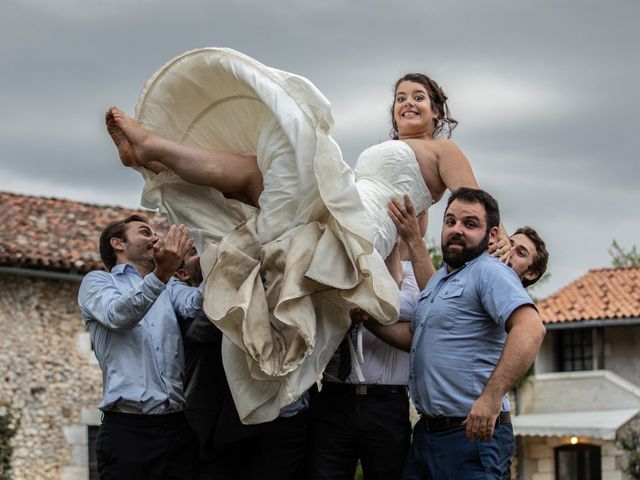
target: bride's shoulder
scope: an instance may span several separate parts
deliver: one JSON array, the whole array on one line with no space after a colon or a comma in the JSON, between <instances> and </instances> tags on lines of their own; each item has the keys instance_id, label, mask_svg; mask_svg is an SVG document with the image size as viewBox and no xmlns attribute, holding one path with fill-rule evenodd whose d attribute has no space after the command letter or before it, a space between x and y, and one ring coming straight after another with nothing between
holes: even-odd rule
<instances>
[{"instance_id":1,"label":"bride's shoulder","mask_svg":"<svg viewBox=\"0 0 640 480\"><path fill-rule=\"evenodd\" d=\"M414 151L416 155L425 154L433 156L437 158L441 158L460 151L456 144L451 139L407 139L403 141L409 145Z\"/></svg>"}]
</instances>

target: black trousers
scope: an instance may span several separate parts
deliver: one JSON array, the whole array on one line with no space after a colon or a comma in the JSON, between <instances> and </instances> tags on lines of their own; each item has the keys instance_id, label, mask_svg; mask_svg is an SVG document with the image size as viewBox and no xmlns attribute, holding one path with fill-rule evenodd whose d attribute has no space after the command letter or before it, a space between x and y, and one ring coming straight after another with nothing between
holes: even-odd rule
<instances>
[{"instance_id":1,"label":"black trousers","mask_svg":"<svg viewBox=\"0 0 640 480\"><path fill-rule=\"evenodd\" d=\"M163 415L143 415L105 412L96 440L96 449L98 468L101 480L174 480L188 480L194 478L198 449L197 438L189 426L183 412Z\"/></svg>"},{"instance_id":2,"label":"black trousers","mask_svg":"<svg viewBox=\"0 0 640 480\"><path fill-rule=\"evenodd\" d=\"M358 458L361 462L365 480L386 480L401 479L405 460L410 445L411 427L409 417L409 407L407 392L369 395L356 395L353 391L341 393L333 391L314 391L311 398L312 436L310 455L310 478L314 480L353 480Z\"/></svg>"},{"instance_id":3,"label":"black trousers","mask_svg":"<svg viewBox=\"0 0 640 480\"><path fill-rule=\"evenodd\" d=\"M309 436L308 412L304 411L287 418L279 418L267 424L261 425L259 432L249 438L230 444L223 449L216 450L208 461L200 461L198 480L302 480L307 479L307 456Z\"/></svg>"}]
</instances>

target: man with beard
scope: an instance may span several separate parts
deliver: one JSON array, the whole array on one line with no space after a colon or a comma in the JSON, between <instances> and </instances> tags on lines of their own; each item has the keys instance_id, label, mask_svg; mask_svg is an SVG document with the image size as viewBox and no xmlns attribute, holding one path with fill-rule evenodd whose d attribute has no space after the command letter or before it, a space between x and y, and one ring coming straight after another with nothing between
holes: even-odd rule
<instances>
[{"instance_id":1,"label":"man with beard","mask_svg":"<svg viewBox=\"0 0 640 480\"><path fill-rule=\"evenodd\" d=\"M455 191L448 200L442 233L443 267L435 273L419 296L412 326L399 323L387 327L371 322L366 322L371 331L393 345L410 351L410 369L409 384L412 399L421 417L414 430L413 443L405 465L404 479L449 478L463 479L480 478L503 479L510 478L510 461L514 448L514 439L510 419L507 392L533 363L545 333L544 326L533 304L513 270L488 254L487 247L496 237L500 220L497 202L487 193L478 189L461 188ZM390 215L397 214L390 205Z\"/></svg>"},{"instance_id":2,"label":"man with beard","mask_svg":"<svg viewBox=\"0 0 640 480\"><path fill-rule=\"evenodd\" d=\"M134 215L108 225L100 235L100 254L107 271L92 271L83 279L78 296L81 313L91 336L92 344L103 374L103 398L99 406L104 414L95 444L100 478L136 479L193 479L197 440L183 413L185 402L182 380L184 361L178 318L189 318L201 311L202 295L197 289L184 295L174 289L176 280L171 277L193 245L184 226L173 226L161 241L142 217Z\"/></svg>"}]
</instances>

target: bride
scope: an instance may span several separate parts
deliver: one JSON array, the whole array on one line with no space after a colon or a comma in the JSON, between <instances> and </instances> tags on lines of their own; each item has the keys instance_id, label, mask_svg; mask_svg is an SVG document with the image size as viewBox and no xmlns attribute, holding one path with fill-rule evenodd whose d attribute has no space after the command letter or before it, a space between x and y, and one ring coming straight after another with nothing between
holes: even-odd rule
<instances>
[{"instance_id":1,"label":"bride","mask_svg":"<svg viewBox=\"0 0 640 480\"><path fill-rule=\"evenodd\" d=\"M141 203L146 207L163 209L173 223L184 223L197 232L206 286L204 309L211 321L225 332L223 355L226 372L241 419L248 424L275 419L281 407L298 398L317 379L350 325L349 310L358 306L383 324L397 320L398 289L383 263L397 241L395 226L386 213L390 198L409 194L418 214L442 197L446 190L478 186L467 158L451 140L437 137L445 131L449 134L457 122L450 117L444 91L425 74L406 74L395 85L392 109L393 140L372 146L361 154L353 171L344 161L329 132L333 123L328 101L307 79L265 66L233 50L208 48L185 53L168 63L152 76L142 91L134 120L114 106L107 111L106 124L124 165L140 170L146 181ZM495 254L506 255L510 247L505 232Z\"/></svg>"}]
</instances>

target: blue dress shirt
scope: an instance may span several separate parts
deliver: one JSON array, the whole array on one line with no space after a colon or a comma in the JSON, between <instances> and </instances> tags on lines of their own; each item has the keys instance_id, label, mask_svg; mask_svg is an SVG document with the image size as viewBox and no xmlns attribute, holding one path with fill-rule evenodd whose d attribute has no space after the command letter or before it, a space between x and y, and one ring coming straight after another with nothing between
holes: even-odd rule
<instances>
[{"instance_id":1,"label":"blue dress shirt","mask_svg":"<svg viewBox=\"0 0 640 480\"><path fill-rule=\"evenodd\" d=\"M448 273L445 266L435 273L419 296L412 326L414 331L410 359L409 385L412 398L418 411L422 414L465 417L480 394L499 361L506 337L505 325L512 312L522 305L534 305L513 270L486 252L452 273ZM506 394L502 406L503 411L509 411L508 398Z\"/></svg>"},{"instance_id":2,"label":"blue dress shirt","mask_svg":"<svg viewBox=\"0 0 640 480\"><path fill-rule=\"evenodd\" d=\"M142 277L136 268L128 264L118 264L110 272L94 271L86 275L82 282L78 296L81 314L90 333L95 354L103 373L103 399L99 405L100 410L142 414L159 414L183 411L185 401L183 387L184 352L177 317L186 318L195 316L202 308L202 292L198 289L175 289L176 279L172 278L167 286L152 273Z\"/></svg>"}]
</instances>

